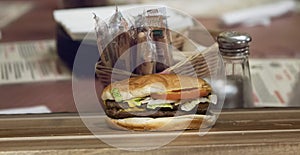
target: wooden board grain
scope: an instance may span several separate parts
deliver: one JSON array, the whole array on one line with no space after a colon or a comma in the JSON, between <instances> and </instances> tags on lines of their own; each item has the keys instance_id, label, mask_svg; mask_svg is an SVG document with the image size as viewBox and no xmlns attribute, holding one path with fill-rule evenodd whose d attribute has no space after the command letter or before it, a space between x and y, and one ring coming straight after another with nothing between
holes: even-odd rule
<instances>
[{"instance_id":1,"label":"wooden board grain","mask_svg":"<svg viewBox=\"0 0 300 155\"><path fill-rule=\"evenodd\" d=\"M0 147L1 153L29 153L52 154L56 153L63 154L83 154L81 153L92 154L98 153L105 154L140 154L140 152L121 150L105 143L106 140L117 143L124 148L135 146L153 147L157 143L177 134L176 132L143 132L121 131L108 128L104 122L98 125L96 129L92 129L97 135L92 134L90 130L86 128L80 117L76 114L48 114L46 115L26 115L22 117L16 116L0 116ZM271 154L280 154L284 152L286 154L293 154L300 150L300 114L300 109L264 109L256 110L242 110L226 111L222 112L215 126L204 136L199 136L199 130L191 130L181 133L176 139L157 149L143 152L146 154L165 153L163 154L199 154L199 152L210 154ZM92 114L87 117L100 119L100 123L105 116L99 116ZM148 139L148 143L144 142Z\"/></svg>"}]
</instances>

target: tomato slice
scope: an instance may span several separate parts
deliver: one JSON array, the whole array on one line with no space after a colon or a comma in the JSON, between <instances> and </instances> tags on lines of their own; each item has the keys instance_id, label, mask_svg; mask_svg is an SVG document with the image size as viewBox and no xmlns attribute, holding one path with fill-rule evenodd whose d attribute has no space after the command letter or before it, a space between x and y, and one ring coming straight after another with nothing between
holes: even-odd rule
<instances>
[{"instance_id":1,"label":"tomato slice","mask_svg":"<svg viewBox=\"0 0 300 155\"><path fill-rule=\"evenodd\" d=\"M155 99L159 99L172 100L191 99L193 99L194 98L208 96L208 95L210 92L205 89L200 89L202 90L196 89L192 89L188 90L174 91L171 92L163 93L157 93L151 94L151 97Z\"/></svg>"}]
</instances>

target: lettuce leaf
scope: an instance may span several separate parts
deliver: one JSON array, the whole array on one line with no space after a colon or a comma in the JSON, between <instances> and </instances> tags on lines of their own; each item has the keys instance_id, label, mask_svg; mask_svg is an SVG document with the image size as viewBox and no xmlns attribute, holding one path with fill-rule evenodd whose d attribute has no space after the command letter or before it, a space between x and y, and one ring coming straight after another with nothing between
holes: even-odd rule
<instances>
[{"instance_id":1,"label":"lettuce leaf","mask_svg":"<svg viewBox=\"0 0 300 155\"><path fill-rule=\"evenodd\" d=\"M141 100L143 100L143 98L133 98L135 99L126 100L123 102L127 102L130 108L131 107L141 106L142 104Z\"/></svg>"},{"instance_id":2,"label":"lettuce leaf","mask_svg":"<svg viewBox=\"0 0 300 155\"><path fill-rule=\"evenodd\" d=\"M118 89L117 88L113 88L111 91L111 93L114 98L116 102L121 102L123 100L121 95Z\"/></svg>"}]
</instances>

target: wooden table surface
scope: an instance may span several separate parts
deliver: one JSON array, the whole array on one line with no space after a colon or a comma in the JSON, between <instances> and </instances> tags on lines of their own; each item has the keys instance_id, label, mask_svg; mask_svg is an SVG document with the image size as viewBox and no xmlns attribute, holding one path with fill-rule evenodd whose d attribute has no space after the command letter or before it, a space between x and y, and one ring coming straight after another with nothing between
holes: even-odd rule
<instances>
[{"instance_id":1,"label":"wooden table surface","mask_svg":"<svg viewBox=\"0 0 300 155\"><path fill-rule=\"evenodd\" d=\"M223 111L214 127L208 133L203 136L199 136L199 130L191 130L183 132L176 138L165 145L151 150L140 152L132 151L133 148L140 149L152 147L170 137L179 134L175 132L139 132L115 130L108 128L104 121L104 116L100 115L88 114L84 116L87 121L97 119L98 123L88 129L77 114L26 115L21 117L15 116L8 117L0 116L0 150L4 153L22 153L27 154L31 153L46 154L128 154L132 155L139 154L209 154L229 154L233 155L238 154L271 154L275 155L284 154L298 154L300 149L300 109L269 109L251 110L237 110ZM121 150L121 147L127 149L127 151ZM93 135L91 131L98 134Z\"/></svg>"}]
</instances>

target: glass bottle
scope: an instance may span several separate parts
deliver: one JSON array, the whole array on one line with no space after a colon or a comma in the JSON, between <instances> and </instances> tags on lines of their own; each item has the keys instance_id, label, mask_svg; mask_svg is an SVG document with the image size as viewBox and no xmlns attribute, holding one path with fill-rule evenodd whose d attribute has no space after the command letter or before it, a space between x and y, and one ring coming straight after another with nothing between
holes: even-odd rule
<instances>
[{"instance_id":1,"label":"glass bottle","mask_svg":"<svg viewBox=\"0 0 300 155\"><path fill-rule=\"evenodd\" d=\"M249 44L252 40L251 36L247 34L234 31L228 31L218 34L217 41L219 45L220 55L221 53L224 63L227 81L226 84L226 94L223 108L240 108L251 107L253 104L253 96L249 64L248 58L249 54Z\"/></svg>"}]
</instances>

